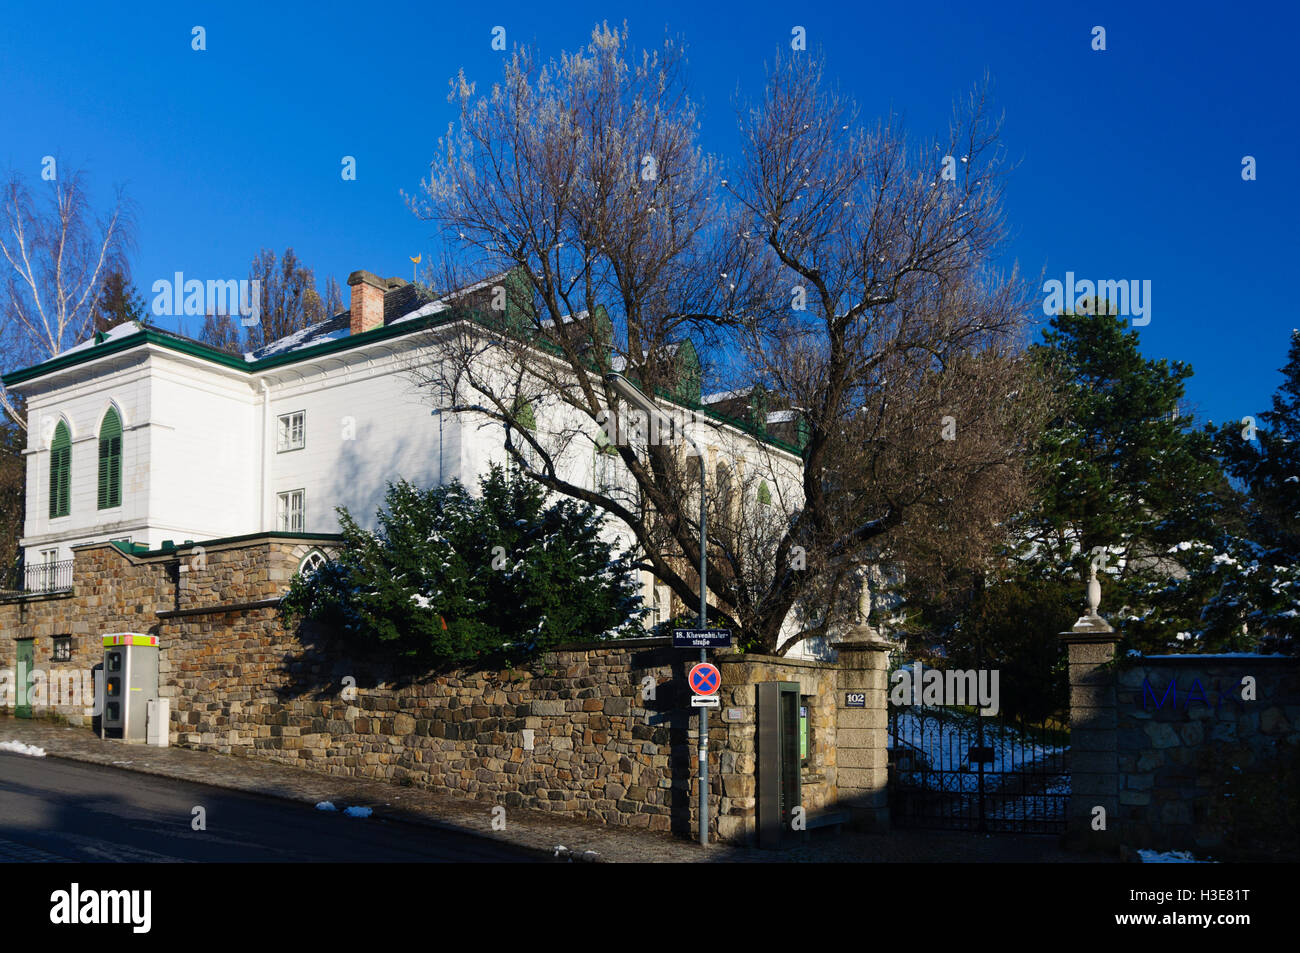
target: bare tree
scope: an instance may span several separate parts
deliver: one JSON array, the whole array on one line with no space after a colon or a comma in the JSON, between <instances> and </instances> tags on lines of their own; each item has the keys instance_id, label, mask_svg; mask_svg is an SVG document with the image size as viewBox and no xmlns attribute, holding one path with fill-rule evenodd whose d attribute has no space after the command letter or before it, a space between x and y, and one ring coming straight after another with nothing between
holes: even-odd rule
<instances>
[{"instance_id":1,"label":"bare tree","mask_svg":"<svg viewBox=\"0 0 1300 953\"><path fill-rule=\"evenodd\" d=\"M249 279L260 281L260 322L247 329L245 345L251 351L316 323L327 317L323 301L315 288L314 271L297 258L292 248L287 248L278 262L274 250L261 249L250 265Z\"/></svg>"},{"instance_id":2,"label":"bare tree","mask_svg":"<svg viewBox=\"0 0 1300 953\"><path fill-rule=\"evenodd\" d=\"M7 365L45 360L76 344L90 331L104 277L114 271L126 271L125 257L131 246L132 218L124 194L119 189L109 213L96 219L91 210L82 172L71 170L49 184L48 203L38 204L20 176L12 174L3 186L2 205L3 222L0 226L0 268L4 268L3 297L0 301L0 347ZM9 418L25 429L24 421L8 394L0 390L0 404Z\"/></svg>"},{"instance_id":3,"label":"bare tree","mask_svg":"<svg viewBox=\"0 0 1300 953\"><path fill-rule=\"evenodd\" d=\"M742 116L745 151L736 173L728 174L696 144L697 112L685 92L683 53L670 39L657 52L629 53L626 33L601 26L585 49L542 66L523 48L510 55L503 79L480 97L462 73L451 86L461 113L412 208L443 228L448 240L447 289L470 267L494 276L446 301L477 320L439 333L439 362L423 372L452 410L505 430L507 451L533 478L554 491L601 506L632 531L647 567L689 607L698 597L697 466L711 466L710 595L719 619L740 629L742 645L783 653L808 636L828 633L852 615L844 606L863 562L923 553L906 545L909 529L920 541L936 520L959 533L973 521L978 539L1016 492L1020 444L1027 431L1017 345L1027 309L1019 281L993 278L988 265L1001 233L996 136L976 98L949 138L949 154L961 157L960 176L944 178L940 150L909 151L894 127L861 130L852 104L828 89L819 67L807 56L773 67L761 100ZM626 479L616 487L585 486L566 478L558 462L575 444L590 447L616 396L601 375L611 368L625 371L647 392L691 398L679 354L688 335L708 354L726 350L746 358L728 368L732 384L759 383L795 416L806 437L793 485L769 505L752 499L757 482L778 490L789 456L770 446L726 473L670 444L620 440L614 447ZM712 426L723 463L736 430L699 413L695 424ZM523 418L549 405L556 424L541 433ZM956 439L946 439L946 417L957 420Z\"/></svg>"}]
</instances>

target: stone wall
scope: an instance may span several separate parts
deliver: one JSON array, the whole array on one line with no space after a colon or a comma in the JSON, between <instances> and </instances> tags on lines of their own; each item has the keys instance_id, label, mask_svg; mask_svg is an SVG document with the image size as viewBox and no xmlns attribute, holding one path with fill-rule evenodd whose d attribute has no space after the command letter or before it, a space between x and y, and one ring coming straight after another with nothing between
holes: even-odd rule
<instances>
[{"instance_id":1,"label":"stone wall","mask_svg":"<svg viewBox=\"0 0 1300 953\"><path fill-rule=\"evenodd\" d=\"M275 604L301 560L317 542L269 536L133 557L104 544L77 548L73 594L0 603L0 668L14 666L16 638L37 637L37 667L88 669L101 659L100 635L127 630L160 637L160 694L170 699L173 744L271 760L332 774L376 778L484 799L485 804L558 811L611 823L689 835L698 830L697 709L691 709L685 675L698 656L657 639L567 647L545 656L526 670L451 672L413 677L384 664L355 660L326 634L308 627L292 632L281 624ZM812 739L803 779L804 807L812 815L836 803L836 665L717 651L713 656L722 673L721 706L710 715L710 814L714 836L736 841L752 840L755 828L756 682L798 682L808 705ZM75 637L72 663L50 663L50 636L67 633ZM90 720L83 708L57 704L54 709L76 724Z\"/></svg>"},{"instance_id":2,"label":"stone wall","mask_svg":"<svg viewBox=\"0 0 1300 953\"><path fill-rule=\"evenodd\" d=\"M1300 658L1191 655L1175 657L1136 657L1125 661L1116 676L1116 740L1121 841L1131 847L1210 849L1222 846L1225 836L1225 807L1223 779L1230 775L1280 778L1289 746L1300 744ZM1254 678L1254 700L1242 699L1244 678Z\"/></svg>"},{"instance_id":3,"label":"stone wall","mask_svg":"<svg viewBox=\"0 0 1300 953\"><path fill-rule=\"evenodd\" d=\"M182 547L166 554L126 555L106 542L74 548L73 590L65 593L11 597L0 600L0 670L14 670L18 639L34 639L34 663L50 684L89 680L90 669L102 660L102 634L127 631L163 636L166 613L184 613L224 601L255 602L278 598L302 558L314 547L328 547L336 537L290 539L273 535L244 540L210 543L205 547ZM48 709L76 725L89 724L91 697L89 690L76 699L53 693L46 700ZM53 661L54 638L71 636L72 658L64 663ZM165 653L160 661L160 676L165 684L170 662ZM0 697L0 707L12 704L13 698Z\"/></svg>"}]
</instances>

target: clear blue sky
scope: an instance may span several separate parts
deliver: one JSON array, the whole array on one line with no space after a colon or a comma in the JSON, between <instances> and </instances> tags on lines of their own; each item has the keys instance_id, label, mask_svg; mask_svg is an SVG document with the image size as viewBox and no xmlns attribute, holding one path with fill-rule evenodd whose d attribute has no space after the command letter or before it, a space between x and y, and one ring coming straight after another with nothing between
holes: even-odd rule
<instances>
[{"instance_id":1,"label":"clear blue sky","mask_svg":"<svg viewBox=\"0 0 1300 953\"><path fill-rule=\"evenodd\" d=\"M10 4L0 38L0 168L36 176L46 153L89 171L101 208L112 185L124 184L137 205L139 226L132 278L143 292L158 277L243 277L257 249L290 247L324 279L362 268L388 275L410 274L409 256L432 249L430 229L407 211L398 190L414 191L451 116L445 82L461 66L483 85L499 76L500 55L490 49L491 29L504 25L508 41L537 43L547 55L583 44L596 21L628 22L635 42L654 46L666 29L687 42L706 149L727 153L734 143L733 92L755 90L765 64L798 23L825 52L828 68L872 116L899 111L914 134L943 132L954 100L988 71L1006 120L1005 145L1020 164L1009 182L1008 217L1014 234L1006 256L1031 276L1150 279L1152 323L1140 330L1144 353L1193 363L1189 399L1199 414L1222 421L1267 409L1293 326L1300 201L1296 44L1300 17L1294 4L971 3L793 4L764 0L728 5L631 1L514 4L494 3ZM339 177L344 154L358 158L357 182ZM191 27L206 27L207 51L191 51ZM1259 162L1256 182L1240 178L1245 154ZM1107 29L1107 51L1090 49L1095 25Z\"/></svg>"}]
</instances>

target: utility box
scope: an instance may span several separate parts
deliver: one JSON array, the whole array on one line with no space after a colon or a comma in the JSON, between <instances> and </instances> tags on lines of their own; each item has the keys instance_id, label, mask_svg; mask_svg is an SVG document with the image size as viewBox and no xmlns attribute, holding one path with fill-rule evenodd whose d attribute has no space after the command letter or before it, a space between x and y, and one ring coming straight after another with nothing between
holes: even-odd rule
<instances>
[{"instance_id":1,"label":"utility box","mask_svg":"<svg viewBox=\"0 0 1300 953\"><path fill-rule=\"evenodd\" d=\"M158 653L158 637L133 633L103 635L104 701L101 722L103 738L119 739L131 743L146 743L149 703L158 699Z\"/></svg>"},{"instance_id":2,"label":"utility box","mask_svg":"<svg viewBox=\"0 0 1300 953\"><path fill-rule=\"evenodd\" d=\"M148 746L169 747L169 699L163 698L158 698L148 703L146 731Z\"/></svg>"}]
</instances>

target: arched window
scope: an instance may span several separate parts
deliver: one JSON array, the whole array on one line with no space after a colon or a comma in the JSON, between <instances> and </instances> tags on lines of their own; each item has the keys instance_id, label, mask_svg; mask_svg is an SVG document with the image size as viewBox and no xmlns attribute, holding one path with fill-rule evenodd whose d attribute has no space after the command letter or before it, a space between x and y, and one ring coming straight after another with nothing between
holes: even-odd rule
<instances>
[{"instance_id":1,"label":"arched window","mask_svg":"<svg viewBox=\"0 0 1300 953\"><path fill-rule=\"evenodd\" d=\"M122 428L120 418L114 408L110 408L105 415L101 424L99 436L98 473L98 509L106 509L121 506Z\"/></svg>"},{"instance_id":2,"label":"arched window","mask_svg":"<svg viewBox=\"0 0 1300 953\"><path fill-rule=\"evenodd\" d=\"M51 447L50 474L49 515L51 519L68 516L70 511L70 464L71 444L69 431L65 421L60 420L56 427Z\"/></svg>"},{"instance_id":3,"label":"arched window","mask_svg":"<svg viewBox=\"0 0 1300 953\"><path fill-rule=\"evenodd\" d=\"M302 560L299 567L299 573L303 576L309 576L318 570L328 561L326 556L319 549L312 549Z\"/></svg>"}]
</instances>

